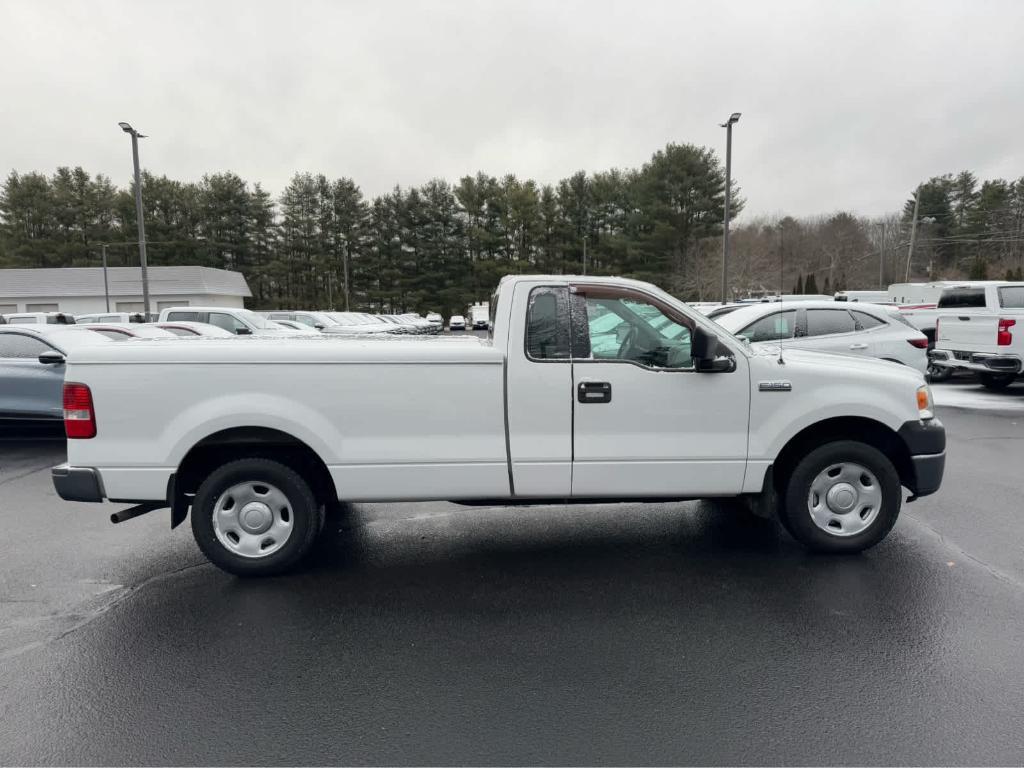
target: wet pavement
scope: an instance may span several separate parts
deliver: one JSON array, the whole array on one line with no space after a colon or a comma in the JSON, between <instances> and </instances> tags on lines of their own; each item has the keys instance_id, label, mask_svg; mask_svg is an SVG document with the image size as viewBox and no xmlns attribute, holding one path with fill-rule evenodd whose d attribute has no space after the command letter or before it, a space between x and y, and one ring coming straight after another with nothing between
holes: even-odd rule
<instances>
[{"instance_id":1,"label":"wet pavement","mask_svg":"<svg viewBox=\"0 0 1024 768\"><path fill-rule=\"evenodd\" d=\"M0 762L6 764L557 763L1020 764L1024 758L1024 506L1022 495L1024 384L1003 393L1006 407L991 407L976 384L959 382L936 387L950 441L946 480L939 494L908 505L889 539L863 556L810 556L772 524L751 518L731 505L696 503L471 508L448 504L355 505L334 516L310 566L295 576L262 580L237 580L204 563L186 525L171 533L165 510L114 527L106 520L112 507L66 503L54 496L46 470L64 454L61 442L10 440L0 445Z\"/></svg>"}]
</instances>

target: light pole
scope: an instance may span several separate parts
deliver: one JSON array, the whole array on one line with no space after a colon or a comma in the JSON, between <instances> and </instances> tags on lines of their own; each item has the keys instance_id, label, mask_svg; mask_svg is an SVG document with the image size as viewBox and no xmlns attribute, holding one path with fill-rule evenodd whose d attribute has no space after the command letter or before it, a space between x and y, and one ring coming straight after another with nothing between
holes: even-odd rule
<instances>
[{"instance_id":1,"label":"light pole","mask_svg":"<svg viewBox=\"0 0 1024 768\"><path fill-rule=\"evenodd\" d=\"M126 122L120 122L119 125L123 131L131 136L133 158L138 237L138 243L140 258L143 295L143 314L146 321L148 321L150 308L145 235L138 144L138 138L146 138Z\"/></svg>"},{"instance_id":2,"label":"light pole","mask_svg":"<svg viewBox=\"0 0 1024 768\"><path fill-rule=\"evenodd\" d=\"M726 172L724 212L723 249L722 280L722 302L727 303L728 291L727 283L728 277L729 241L731 187L731 146L732 126L739 120L741 113L736 112L731 114L727 121L719 126L727 128Z\"/></svg>"},{"instance_id":3,"label":"light pole","mask_svg":"<svg viewBox=\"0 0 1024 768\"><path fill-rule=\"evenodd\" d=\"M110 312L109 290L107 264L107 243L102 243L102 263L104 284L106 312Z\"/></svg>"}]
</instances>

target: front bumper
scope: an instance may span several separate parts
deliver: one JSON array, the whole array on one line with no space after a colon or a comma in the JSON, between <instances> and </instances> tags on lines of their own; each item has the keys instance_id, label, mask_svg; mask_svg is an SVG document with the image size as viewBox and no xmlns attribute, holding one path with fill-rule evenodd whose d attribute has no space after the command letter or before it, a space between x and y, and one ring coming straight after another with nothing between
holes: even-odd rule
<instances>
[{"instance_id":1,"label":"front bumper","mask_svg":"<svg viewBox=\"0 0 1024 768\"><path fill-rule=\"evenodd\" d=\"M935 493L940 487L944 472L946 439L945 428L939 419L934 418L926 421L909 421L903 424L897 433L903 440L910 454L912 477L906 479L906 483L913 493L915 498Z\"/></svg>"},{"instance_id":2,"label":"front bumper","mask_svg":"<svg viewBox=\"0 0 1024 768\"><path fill-rule=\"evenodd\" d=\"M51 472L52 481L55 489L61 498L69 501L100 502L104 500L102 485L98 471L92 468L72 467L66 463L52 467Z\"/></svg>"},{"instance_id":3,"label":"front bumper","mask_svg":"<svg viewBox=\"0 0 1024 768\"><path fill-rule=\"evenodd\" d=\"M932 350L929 354L929 358L932 364L940 367L964 369L982 373L1020 373L1022 369L1022 362L1019 357L1012 355L995 355L986 353L968 352L952 352L948 350Z\"/></svg>"}]
</instances>

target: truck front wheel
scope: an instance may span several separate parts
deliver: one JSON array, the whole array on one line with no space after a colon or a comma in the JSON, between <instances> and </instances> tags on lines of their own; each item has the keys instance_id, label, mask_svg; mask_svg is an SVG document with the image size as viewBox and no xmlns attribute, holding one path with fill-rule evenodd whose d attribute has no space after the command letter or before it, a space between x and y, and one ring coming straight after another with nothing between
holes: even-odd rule
<instances>
[{"instance_id":1,"label":"truck front wheel","mask_svg":"<svg viewBox=\"0 0 1024 768\"><path fill-rule=\"evenodd\" d=\"M891 461L874 447L860 442L844 440L828 443L809 452L793 469L784 492L784 504L781 513L786 528L800 543L815 551L849 553L863 551L883 540L895 523L900 510L902 496L900 479Z\"/></svg>"},{"instance_id":2,"label":"truck front wheel","mask_svg":"<svg viewBox=\"0 0 1024 768\"><path fill-rule=\"evenodd\" d=\"M230 462L213 471L199 487L192 506L191 521L194 536L201 550L212 563L230 573L241 576L278 575L292 569L308 553L321 526L321 510L307 482L295 471L279 462L263 458L247 458Z\"/></svg>"}]
</instances>

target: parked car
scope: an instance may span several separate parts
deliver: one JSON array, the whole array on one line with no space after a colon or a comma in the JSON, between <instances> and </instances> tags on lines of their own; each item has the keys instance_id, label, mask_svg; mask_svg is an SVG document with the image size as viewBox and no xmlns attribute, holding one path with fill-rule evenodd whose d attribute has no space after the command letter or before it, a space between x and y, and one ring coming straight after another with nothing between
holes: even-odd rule
<instances>
[{"instance_id":1,"label":"parked car","mask_svg":"<svg viewBox=\"0 0 1024 768\"><path fill-rule=\"evenodd\" d=\"M792 304L776 303L751 305L714 319L717 323L734 334L743 336L753 343L766 342L786 348L790 347L865 357L874 357L899 363L925 373L928 367L927 352L927 337L901 318L895 309L860 303L855 307L843 302L827 301L809 301Z\"/></svg>"},{"instance_id":2,"label":"parked car","mask_svg":"<svg viewBox=\"0 0 1024 768\"><path fill-rule=\"evenodd\" d=\"M426 320L435 326L439 330L443 329L444 323L442 315L436 312L429 312L426 316Z\"/></svg>"},{"instance_id":3,"label":"parked car","mask_svg":"<svg viewBox=\"0 0 1024 768\"><path fill-rule=\"evenodd\" d=\"M452 331L458 330L462 331L466 330L466 320L464 316L460 315L451 315L449 322L449 330Z\"/></svg>"},{"instance_id":4,"label":"parked car","mask_svg":"<svg viewBox=\"0 0 1024 768\"><path fill-rule=\"evenodd\" d=\"M100 334L61 324L34 323L25 325L5 325L0 328L0 421L51 422L58 425L63 417L62 392L65 370L65 360L70 351L92 344L109 344L109 339Z\"/></svg>"},{"instance_id":5,"label":"parked car","mask_svg":"<svg viewBox=\"0 0 1024 768\"><path fill-rule=\"evenodd\" d=\"M371 335L397 333L398 329L391 323L383 321L377 317L366 313L350 312L336 312L332 311L324 313L334 321L335 325L326 327L326 332L348 335Z\"/></svg>"},{"instance_id":6,"label":"parked car","mask_svg":"<svg viewBox=\"0 0 1024 768\"><path fill-rule=\"evenodd\" d=\"M486 330L489 326L489 307L485 304L472 306L469 311L470 315L469 321L473 330Z\"/></svg>"},{"instance_id":7,"label":"parked car","mask_svg":"<svg viewBox=\"0 0 1024 768\"><path fill-rule=\"evenodd\" d=\"M82 323L76 324L76 329L89 330L103 335L115 341L133 338L176 338L177 335L168 330L148 324L123 322L125 323Z\"/></svg>"},{"instance_id":8,"label":"parked car","mask_svg":"<svg viewBox=\"0 0 1024 768\"><path fill-rule=\"evenodd\" d=\"M441 329L426 318L416 313L405 313L397 316L398 319L412 326L415 333L430 334L440 333Z\"/></svg>"},{"instance_id":9,"label":"parked car","mask_svg":"<svg viewBox=\"0 0 1024 768\"><path fill-rule=\"evenodd\" d=\"M234 338L234 334L219 327L208 323L189 321L166 321L152 323L156 327L168 331L177 336L186 338L195 337L225 337Z\"/></svg>"},{"instance_id":10,"label":"parked car","mask_svg":"<svg viewBox=\"0 0 1024 768\"><path fill-rule=\"evenodd\" d=\"M146 322L142 312L113 312L111 313L100 313L76 315L76 323L141 323Z\"/></svg>"},{"instance_id":11,"label":"parked car","mask_svg":"<svg viewBox=\"0 0 1024 768\"><path fill-rule=\"evenodd\" d=\"M947 371L963 369L977 373L982 384L989 389L1000 390L1012 384L1022 372L1024 365L1024 283L1009 281L950 288L943 292L941 302L946 299L945 310L938 319L935 348L932 353L932 365Z\"/></svg>"},{"instance_id":12,"label":"parked car","mask_svg":"<svg viewBox=\"0 0 1024 768\"><path fill-rule=\"evenodd\" d=\"M62 325L75 324L76 321L74 316L67 313L59 312L28 312L24 313L10 313L3 315L7 324L16 325L53 324Z\"/></svg>"},{"instance_id":13,"label":"parked car","mask_svg":"<svg viewBox=\"0 0 1024 768\"><path fill-rule=\"evenodd\" d=\"M302 332L280 326L250 310L237 308L215 307L201 307L183 306L168 308L161 311L159 321L188 321L208 323L228 331L236 335L250 335L274 337L300 336Z\"/></svg>"},{"instance_id":14,"label":"parked car","mask_svg":"<svg viewBox=\"0 0 1024 768\"><path fill-rule=\"evenodd\" d=\"M268 319L276 323L295 329L295 324L299 324L298 330L303 330L307 332L311 330L326 331L332 326L337 325L337 321L331 318L329 312L282 310L272 310L259 313Z\"/></svg>"},{"instance_id":15,"label":"parked car","mask_svg":"<svg viewBox=\"0 0 1024 768\"><path fill-rule=\"evenodd\" d=\"M905 486L915 498L938 490L944 469L945 431L933 415L930 391L919 372L887 362L791 349L782 367L774 350L752 348L653 285L619 278L514 276L503 279L493 299L500 322L491 340L430 344L409 338L378 345L343 339L332 345L301 337L286 345L256 338L247 344L113 344L75 350L69 358L66 391L67 462L51 471L58 494L69 500L133 499L138 506L117 513L122 519L169 506L173 526L190 517L198 546L214 564L234 574L257 575L288 571L308 553L323 525L323 506L337 501L398 501L444 499L483 503L741 497L766 514L776 514L799 541L817 551L856 552L878 544L897 521ZM599 330L622 339L615 351L594 355L591 327L611 315L621 328Z\"/></svg>"}]
</instances>

